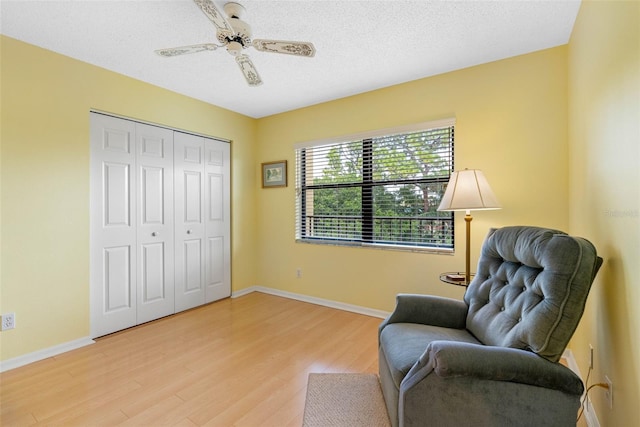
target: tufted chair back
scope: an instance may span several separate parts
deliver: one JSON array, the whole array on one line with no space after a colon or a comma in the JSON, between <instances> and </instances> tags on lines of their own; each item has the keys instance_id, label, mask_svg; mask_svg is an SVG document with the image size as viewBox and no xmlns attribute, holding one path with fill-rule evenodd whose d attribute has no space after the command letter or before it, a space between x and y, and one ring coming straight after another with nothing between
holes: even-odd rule
<instances>
[{"instance_id":1,"label":"tufted chair back","mask_svg":"<svg viewBox=\"0 0 640 427\"><path fill-rule=\"evenodd\" d=\"M516 226L490 230L482 248L476 275L470 284L464 298L469 307L465 326L475 337L486 345L507 347L529 350L553 362L558 361L575 330L582 315L591 284L602 262L593 245L585 239L568 235L560 231L535 227Z\"/></svg>"}]
</instances>

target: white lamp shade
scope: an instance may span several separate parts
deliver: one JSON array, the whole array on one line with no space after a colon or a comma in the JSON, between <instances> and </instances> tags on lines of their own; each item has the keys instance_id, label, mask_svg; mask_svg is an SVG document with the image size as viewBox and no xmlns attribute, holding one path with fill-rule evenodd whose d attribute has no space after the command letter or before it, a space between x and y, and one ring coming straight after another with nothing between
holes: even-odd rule
<instances>
[{"instance_id":1,"label":"white lamp shade","mask_svg":"<svg viewBox=\"0 0 640 427\"><path fill-rule=\"evenodd\" d=\"M465 170L453 172L450 177L445 193L439 206L437 211L481 210L499 209L502 207L497 200L482 171L475 169L465 169Z\"/></svg>"}]
</instances>

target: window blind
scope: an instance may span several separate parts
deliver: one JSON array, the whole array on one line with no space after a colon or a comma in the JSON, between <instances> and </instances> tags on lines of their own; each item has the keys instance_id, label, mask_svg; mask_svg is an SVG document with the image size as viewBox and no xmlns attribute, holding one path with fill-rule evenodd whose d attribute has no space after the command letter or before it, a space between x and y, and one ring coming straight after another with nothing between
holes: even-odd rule
<instances>
[{"instance_id":1,"label":"window blind","mask_svg":"<svg viewBox=\"0 0 640 427\"><path fill-rule=\"evenodd\" d=\"M453 213L436 211L453 168L454 122L450 121L379 132L361 136L302 144L296 147L296 239L300 241L323 243L452 249L454 230Z\"/></svg>"}]
</instances>

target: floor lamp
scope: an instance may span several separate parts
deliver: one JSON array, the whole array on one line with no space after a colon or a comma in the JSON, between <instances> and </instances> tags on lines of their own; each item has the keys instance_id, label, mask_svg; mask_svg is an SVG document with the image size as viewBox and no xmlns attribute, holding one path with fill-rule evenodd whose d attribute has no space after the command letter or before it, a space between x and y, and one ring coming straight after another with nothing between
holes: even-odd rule
<instances>
[{"instance_id":1,"label":"floor lamp","mask_svg":"<svg viewBox=\"0 0 640 427\"><path fill-rule=\"evenodd\" d=\"M467 286L470 282L470 229L472 218L470 210L487 210L500 209L501 207L497 200L482 171L475 169L465 169L461 171L452 172L441 202L437 211L466 211L465 219L466 225L466 248L465 271L465 283Z\"/></svg>"}]
</instances>

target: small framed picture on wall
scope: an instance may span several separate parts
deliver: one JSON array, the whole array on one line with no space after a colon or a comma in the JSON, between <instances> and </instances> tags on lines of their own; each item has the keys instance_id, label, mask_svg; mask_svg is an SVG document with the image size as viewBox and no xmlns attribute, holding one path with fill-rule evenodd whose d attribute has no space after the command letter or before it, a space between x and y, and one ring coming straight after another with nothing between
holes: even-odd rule
<instances>
[{"instance_id":1,"label":"small framed picture on wall","mask_svg":"<svg viewBox=\"0 0 640 427\"><path fill-rule=\"evenodd\" d=\"M262 188L287 187L287 160L282 160L280 161L262 163Z\"/></svg>"}]
</instances>

